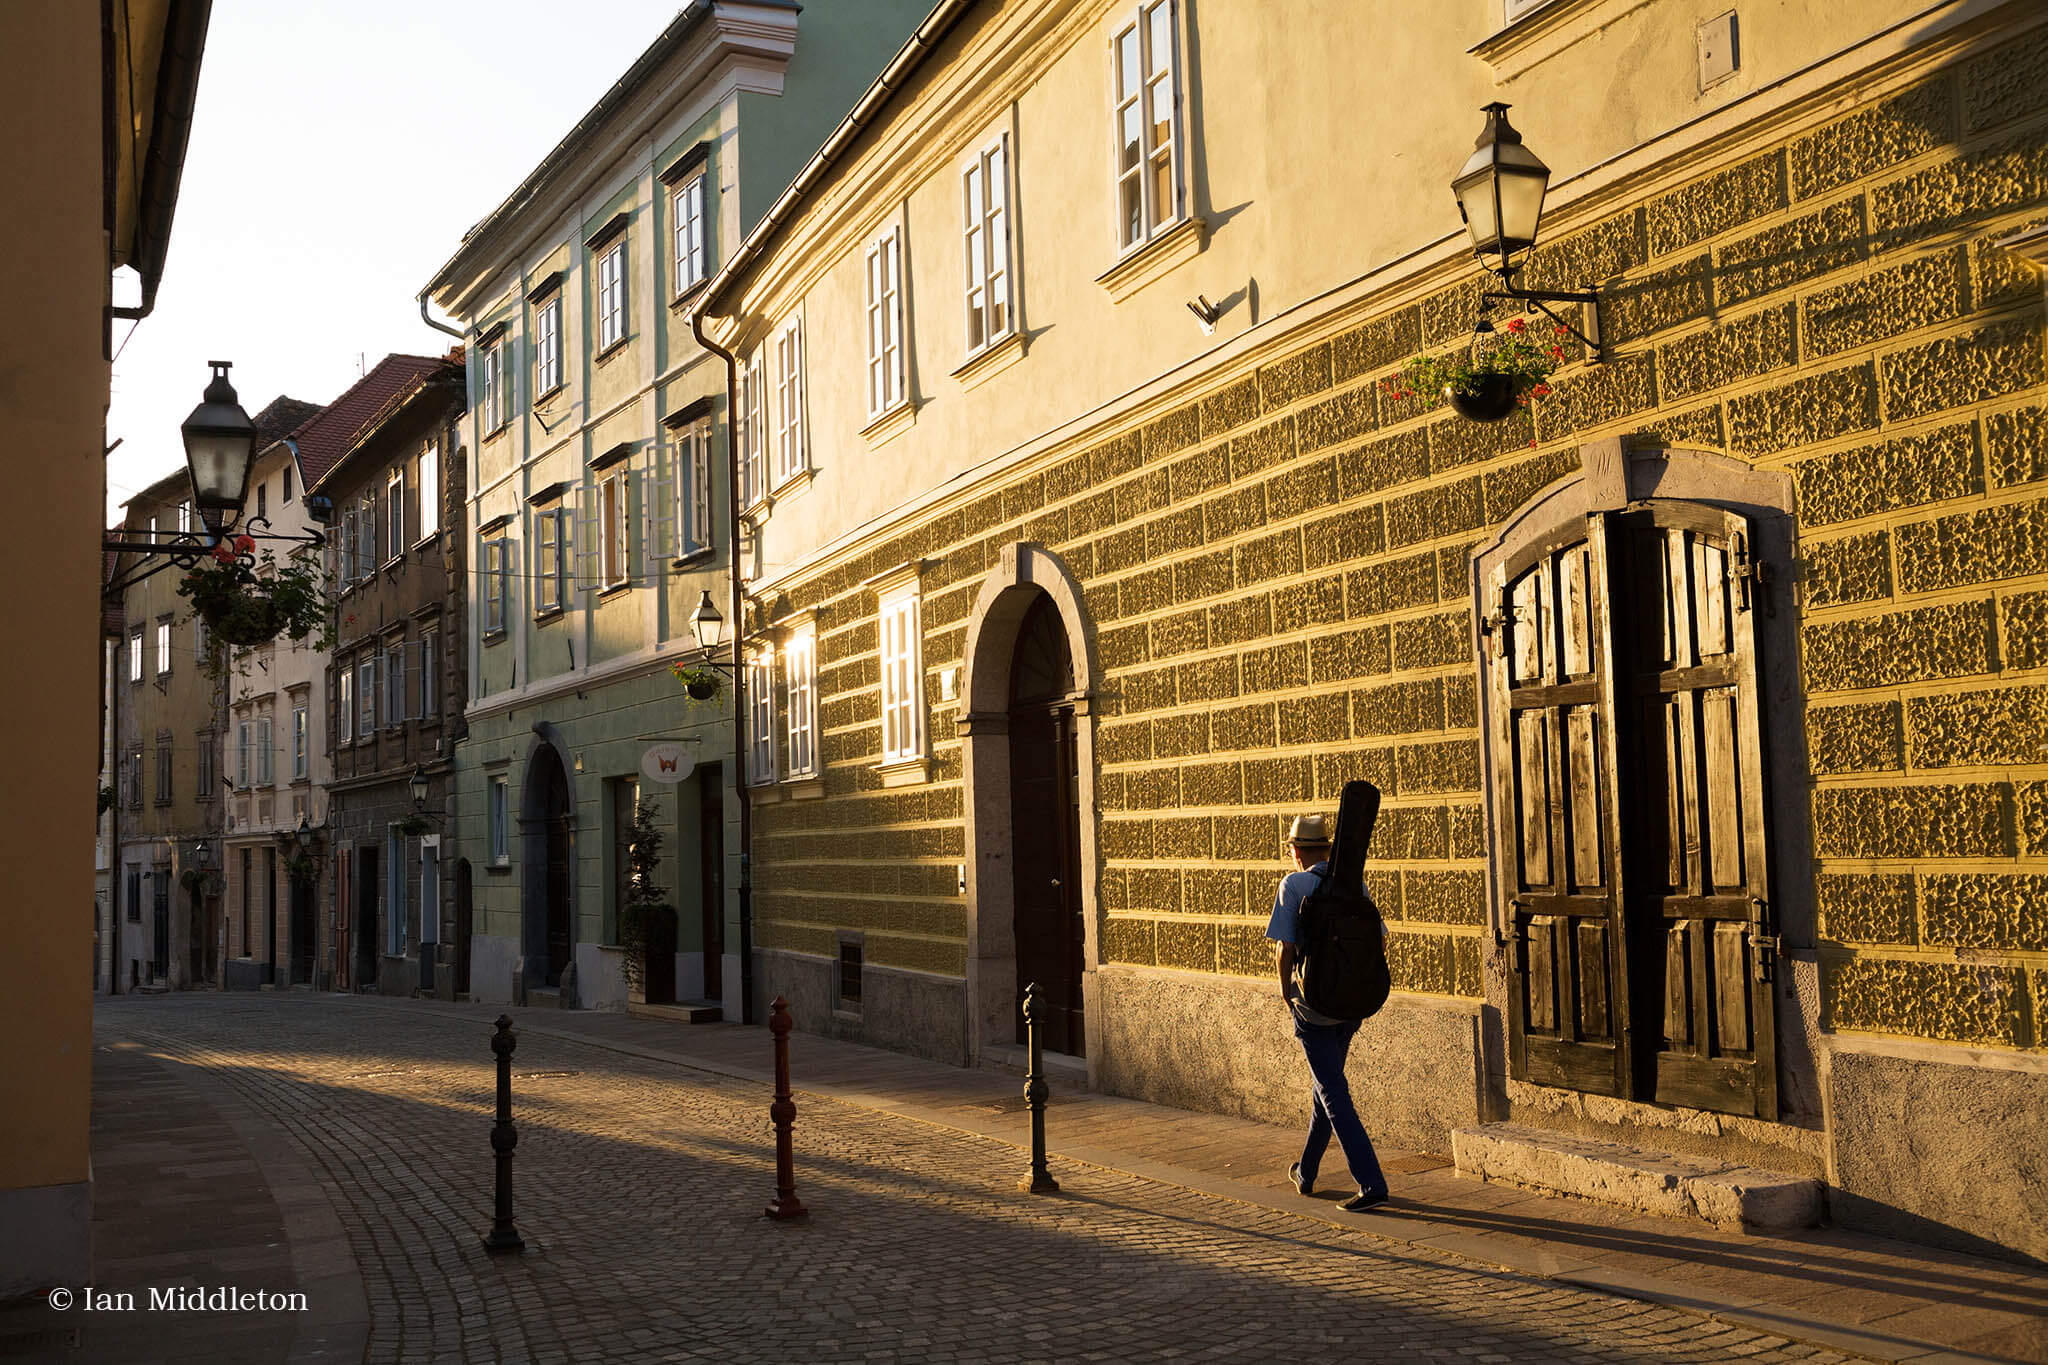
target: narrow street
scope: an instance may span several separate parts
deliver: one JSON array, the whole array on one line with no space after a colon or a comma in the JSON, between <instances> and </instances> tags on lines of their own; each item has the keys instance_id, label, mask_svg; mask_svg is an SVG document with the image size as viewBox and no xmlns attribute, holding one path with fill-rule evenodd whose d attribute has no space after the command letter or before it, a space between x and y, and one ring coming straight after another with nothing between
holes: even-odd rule
<instances>
[{"instance_id":1,"label":"narrow street","mask_svg":"<svg viewBox=\"0 0 2048 1365\"><path fill-rule=\"evenodd\" d=\"M518 1217L529 1254L493 1260L478 1245L491 1205L488 1030L436 1015L337 997L193 995L100 1005L96 1041L96 1159L110 1180L97 1211L104 1291L135 1293L174 1283L308 1293L297 1323L269 1314L101 1314L84 1323L73 1360L130 1359L143 1338L157 1359L441 1361L674 1360L1115 1360L1157 1358L1332 1360L1840 1360L1848 1357L1707 1320L1689 1311L1571 1289L1384 1240L1361 1217L1357 1231L1057 1158L1058 1198L1017 1194L1018 1151L1000 1142L843 1104L807 1099L799 1115L799 1191L814 1212L803 1222L777 1225L761 1216L773 1179L764 1088L541 1033L523 1037L516 1056ZM182 1196L151 1185L222 1254L213 1265L134 1253L116 1175L149 1123L174 1116L182 1124L176 1171L200 1181ZM333 1218L353 1265L293 1232ZM233 1204L199 1203L207 1180L239 1192ZM222 1140L206 1145L204 1113L211 1103ZM237 1162L229 1131L255 1147ZM359 1274L361 1310L346 1304Z\"/></svg>"}]
</instances>

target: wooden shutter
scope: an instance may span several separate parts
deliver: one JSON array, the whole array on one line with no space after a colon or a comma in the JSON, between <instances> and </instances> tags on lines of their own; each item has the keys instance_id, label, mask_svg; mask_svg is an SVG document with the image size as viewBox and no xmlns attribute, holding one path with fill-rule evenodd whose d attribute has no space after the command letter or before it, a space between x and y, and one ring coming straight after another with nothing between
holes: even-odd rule
<instances>
[{"instance_id":1,"label":"wooden shutter","mask_svg":"<svg viewBox=\"0 0 2048 1365\"><path fill-rule=\"evenodd\" d=\"M1626 648L1617 656L1618 695L1630 742L1622 754L1624 792L1630 792L1626 827L1628 914L1638 933L1630 963L1641 1020L1638 1096L1656 1101L1776 1119L1774 985L1777 943L1770 916L1763 760L1748 523L1740 515L1698 505L1655 500L1608 516L1615 557L1615 612L1628 626Z\"/></svg>"},{"instance_id":2,"label":"wooden shutter","mask_svg":"<svg viewBox=\"0 0 2048 1365\"><path fill-rule=\"evenodd\" d=\"M599 524L599 493L597 484L587 484L577 488L574 524L570 547L574 589L581 593L594 593L601 582L601 528Z\"/></svg>"},{"instance_id":3,"label":"wooden shutter","mask_svg":"<svg viewBox=\"0 0 2048 1365\"><path fill-rule=\"evenodd\" d=\"M1627 993L1620 989L1625 940L1617 845L1613 718L1609 701L1612 651L1603 607L1606 559L1603 530L1597 521L1527 550L1494 575L1490 665L1492 745L1496 756L1495 833L1513 970L1510 1018L1511 1067L1517 1079L1605 1094L1625 1094L1630 1065Z\"/></svg>"},{"instance_id":4,"label":"wooden shutter","mask_svg":"<svg viewBox=\"0 0 2048 1365\"><path fill-rule=\"evenodd\" d=\"M676 488L680 486L679 470L684 451L684 442L671 435L652 457L642 476L641 516L642 524L641 548L643 562L651 580L654 567L678 555Z\"/></svg>"}]
</instances>

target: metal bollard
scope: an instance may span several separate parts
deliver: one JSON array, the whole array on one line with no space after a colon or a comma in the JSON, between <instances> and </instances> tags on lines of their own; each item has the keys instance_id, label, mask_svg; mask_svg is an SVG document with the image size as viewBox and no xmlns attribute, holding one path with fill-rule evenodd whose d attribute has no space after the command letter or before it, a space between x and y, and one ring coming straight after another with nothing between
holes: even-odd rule
<instances>
[{"instance_id":1,"label":"metal bollard","mask_svg":"<svg viewBox=\"0 0 2048 1365\"><path fill-rule=\"evenodd\" d=\"M1049 1088L1043 1076L1039 1018L1042 1007L1036 982L1026 986L1022 1010L1027 1030L1028 1066L1024 1095L1031 1118L1032 1151L1030 1173L1018 1183L1020 1191L1037 1194L1057 1193L1060 1187L1047 1168L1044 1115Z\"/></svg>"},{"instance_id":2,"label":"metal bollard","mask_svg":"<svg viewBox=\"0 0 2048 1365\"><path fill-rule=\"evenodd\" d=\"M482 1240L487 1250L494 1254L522 1252L525 1246L514 1224L512 1181L513 1152L518 1140L511 1114L511 1060L517 1041L512 1029L513 1022L509 1015L501 1015L496 1022L496 1030L491 1045L497 1060L497 1113L491 1136L491 1145L495 1154L495 1214L492 1229Z\"/></svg>"},{"instance_id":3,"label":"metal bollard","mask_svg":"<svg viewBox=\"0 0 2048 1365\"><path fill-rule=\"evenodd\" d=\"M780 1220L802 1217L808 1212L794 1191L792 1128L795 1110L789 1079L788 1038L793 1026L786 998L778 995L772 1003L769 1025L774 1041L776 1092L770 1111L776 1132L777 1195L766 1207L767 1216Z\"/></svg>"}]
</instances>

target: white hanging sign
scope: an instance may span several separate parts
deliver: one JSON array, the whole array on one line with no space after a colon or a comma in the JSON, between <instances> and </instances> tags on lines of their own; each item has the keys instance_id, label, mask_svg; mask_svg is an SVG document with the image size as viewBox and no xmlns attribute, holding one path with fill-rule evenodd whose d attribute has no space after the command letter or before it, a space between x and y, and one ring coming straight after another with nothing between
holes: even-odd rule
<instances>
[{"instance_id":1,"label":"white hanging sign","mask_svg":"<svg viewBox=\"0 0 2048 1365\"><path fill-rule=\"evenodd\" d=\"M669 741L650 744L644 752L641 767L642 774L651 781L663 784L676 784L689 777L694 772L695 762L693 755L680 742Z\"/></svg>"}]
</instances>

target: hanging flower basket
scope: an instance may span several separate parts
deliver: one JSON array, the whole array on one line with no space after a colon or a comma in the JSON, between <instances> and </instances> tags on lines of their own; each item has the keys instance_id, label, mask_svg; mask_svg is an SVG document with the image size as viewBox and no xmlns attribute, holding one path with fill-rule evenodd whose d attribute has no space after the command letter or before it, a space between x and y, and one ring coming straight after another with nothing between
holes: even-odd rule
<instances>
[{"instance_id":1,"label":"hanging flower basket","mask_svg":"<svg viewBox=\"0 0 2048 1365\"><path fill-rule=\"evenodd\" d=\"M691 699L697 701L709 701L717 698L723 689L723 677L719 672L707 666L689 666L678 664L672 666L672 671Z\"/></svg>"},{"instance_id":2,"label":"hanging flower basket","mask_svg":"<svg viewBox=\"0 0 2048 1365\"><path fill-rule=\"evenodd\" d=\"M1423 397L1425 409L1447 401L1458 414L1472 421L1497 422L1552 391L1547 381L1564 358L1565 327L1555 326L1555 338L1547 345L1531 336L1526 320L1515 317L1498 333L1483 319L1466 351L1432 356L1418 355L1382 384L1394 398Z\"/></svg>"},{"instance_id":3,"label":"hanging flower basket","mask_svg":"<svg viewBox=\"0 0 2048 1365\"><path fill-rule=\"evenodd\" d=\"M249 647L263 644L283 634L298 642L312 639L316 648L326 649L332 638L331 609L316 551L302 548L280 564L266 551L258 561L253 537L243 535L217 544L204 560L184 574L178 591L191 601L194 616L205 623L211 635L226 646Z\"/></svg>"}]
</instances>

